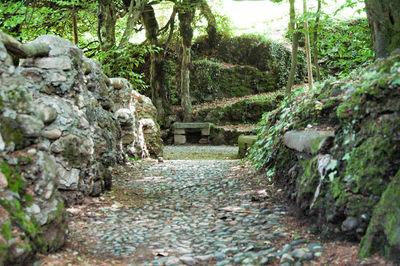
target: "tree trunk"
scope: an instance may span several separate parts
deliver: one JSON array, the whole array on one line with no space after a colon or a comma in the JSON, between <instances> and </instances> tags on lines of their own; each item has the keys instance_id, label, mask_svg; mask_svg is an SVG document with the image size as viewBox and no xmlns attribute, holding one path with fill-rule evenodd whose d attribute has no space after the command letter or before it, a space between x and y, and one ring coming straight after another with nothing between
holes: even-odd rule
<instances>
[{"instance_id":1,"label":"tree trunk","mask_svg":"<svg viewBox=\"0 0 400 266\"><path fill-rule=\"evenodd\" d=\"M101 48L104 51L108 50L115 45L115 35L116 17L116 13L115 6L112 0L98 0L98 8L97 12L98 18L98 26L97 33Z\"/></svg>"},{"instance_id":2,"label":"tree trunk","mask_svg":"<svg viewBox=\"0 0 400 266\"><path fill-rule=\"evenodd\" d=\"M140 18L141 14L143 11L143 7L147 2L147 0L131 0L129 7L128 16L126 26L122 37L120 42L117 48L121 48L125 46L128 42L134 30L136 25Z\"/></svg>"},{"instance_id":3,"label":"tree trunk","mask_svg":"<svg viewBox=\"0 0 400 266\"><path fill-rule=\"evenodd\" d=\"M78 32L77 25L76 12L75 7L72 12L73 12L72 15L73 34L73 41L75 45L78 45L79 40L78 39Z\"/></svg>"},{"instance_id":4,"label":"tree trunk","mask_svg":"<svg viewBox=\"0 0 400 266\"><path fill-rule=\"evenodd\" d=\"M193 3L189 0L185 0L181 5L178 10L179 24L180 34L182 38L182 46L183 54L182 52L181 75L181 104L183 111L184 117L184 121L188 122L192 120L192 108L190 92L190 75L191 53L191 49L193 34L192 22L193 22L195 11L195 3Z\"/></svg>"},{"instance_id":5,"label":"tree trunk","mask_svg":"<svg viewBox=\"0 0 400 266\"><path fill-rule=\"evenodd\" d=\"M315 22L315 25L313 35L313 56L314 64L316 71L316 79L319 81L321 81L321 77L320 70L318 62L318 51L317 47L318 35L318 31L320 16L321 8L321 4L322 0L318 0L317 15Z\"/></svg>"},{"instance_id":6,"label":"tree trunk","mask_svg":"<svg viewBox=\"0 0 400 266\"><path fill-rule=\"evenodd\" d=\"M308 79L309 88L311 89L313 88L313 84L312 65L311 53L310 44L310 40L309 31L308 22L306 19L304 23L305 37L305 45L307 61ZM307 5L306 1L308 0L303 0L303 13L306 14L307 12Z\"/></svg>"},{"instance_id":7,"label":"tree trunk","mask_svg":"<svg viewBox=\"0 0 400 266\"><path fill-rule=\"evenodd\" d=\"M286 94L289 96L291 93L291 89L294 83L295 75L296 75L297 63L297 59L299 40L300 34L296 32L296 34L294 31L296 27L295 26L295 0L290 0L290 14L289 31L291 32L292 36L292 50L291 65L290 72L288 77L288 81L286 87Z\"/></svg>"},{"instance_id":8,"label":"tree trunk","mask_svg":"<svg viewBox=\"0 0 400 266\"><path fill-rule=\"evenodd\" d=\"M203 15L206 19L208 24L207 27L207 31L209 47L212 48L216 45L217 39L217 25L215 17L210 8L206 0L201 0L200 3L200 10Z\"/></svg>"},{"instance_id":9,"label":"tree trunk","mask_svg":"<svg viewBox=\"0 0 400 266\"><path fill-rule=\"evenodd\" d=\"M150 83L152 100L157 110L157 114L158 122L162 125L166 125L167 123L166 119L167 115L172 113L172 109L170 104L168 91L165 87L165 73L163 69L163 53L154 51L150 53L151 57L150 74ZM141 16L142 22L145 28L146 32L146 37L149 42L153 46L159 47L159 43L157 37L159 29L158 23L156 19L154 10L152 6L147 4L143 7L147 12L142 12Z\"/></svg>"},{"instance_id":10,"label":"tree trunk","mask_svg":"<svg viewBox=\"0 0 400 266\"><path fill-rule=\"evenodd\" d=\"M368 19L370 24L371 29L373 38L375 52L375 56L378 58L387 57L391 52L400 47L400 1L396 0L365 0Z\"/></svg>"}]
</instances>

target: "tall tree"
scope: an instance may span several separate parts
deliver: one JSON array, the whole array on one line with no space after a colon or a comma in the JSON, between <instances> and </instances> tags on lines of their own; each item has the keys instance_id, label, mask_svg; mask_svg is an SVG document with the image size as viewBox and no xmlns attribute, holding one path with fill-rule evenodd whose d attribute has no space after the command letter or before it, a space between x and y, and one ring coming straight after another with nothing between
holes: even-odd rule
<instances>
[{"instance_id":1,"label":"tall tree","mask_svg":"<svg viewBox=\"0 0 400 266\"><path fill-rule=\"evenodd\" d=\"M307 62L308 80L308 84L310 89L314 88L313 87L313 82L312 65L311 52L310 43L310 39L308 23L307 18L306 19L304 22L305 40L305 45ZM306 14L307 12L307 0L303 0L303 13Z\"/></svg>"},{"instance_id":2,"label":"tall tree","mask_svg":"<svg viewBox=\"0 0 400 266\"><path fill-rule=\"evenodd\" d=\"M116 8L115 4L113 0L98 0L98 8L97 12L98 18L98 31L97 33L100 44L101 49L104 51L108 50L115 45L115 28L117 20Z\"/></svg>"},{"instance_id":3,"label":"tall tree","mask_svg":"<svg viewBox=\"0 0 400 266\"><path fill-rule=\"evenodd\" d=\"M126 26L122 37L120 42L118 46L118 48L123 48L127 43L140 19L140 17L143 11L144 11L144 6L149 2L146 0L130 0L128 5L127 5L127 1L125 5L125 6L128 6L128 14L126 15L128 16Z\"/></svg>"},{"instance_id":4,"label":"tall tree","mask_svg":"<svg viewBox=\"0 0 400 266\"><path fill-rule=\"evenodd\" d=\"M217 41L217 23L214 15L210 7L207 2L207 0L201 0L199 1L200 7L200 11L202 15L206 18L208 25L207 24L207 29L208 43L211 48L215 46Z\"/></svg>"},{"instance_id":5,"label":"tall tree","mask_svg":"<svg viewBox=\"0 0 400 266\"><path fill-rule=\"evenodd\" d=\"M322 0L317 0L317 13L313 30L313 59L316 72L316 79L319 81L321 81L321 77L319 65L318 60L318 46L317 48L319 22L320 20L321 8Z\"/></svg>"},{"instance_id":6,"label":"tall tree","mask_svg":"<svg viewBox=\"0 0 400 266\"><path fill-rule=\"evenodd\" d=\"M183 111L184 117L184 121L191 121L192 119L191 115L192 111L192 107L190 91L190 74L191 54L191 50L193 34L193 30L192 23L194 18L197 2L190 0L183 0L178 9L179 25L179 29L182 40L181 42L182 48L181 76L181 81L180 85L181 89L181 103Z\"/></svg>"},{"instance_id":7,"label":"tall tree","mask_svg":"<svg viewBox=\"0 0 400 266\"><path fill-rule=\"evenodd\" d=\"M400 1L396 0L365 0L366 7L368 19L371 27L375 51L376 57L380 58L388 56L391 52L400 47Z\"/></svg>"},{"instance_id":8,"label":"tall tree","mask_svg":"<svg viewBox=\"0 0 400 266\"><path fill-rule=\"evenodd\" d=\"M292 86L293 86L296 73L297 65L297 58L299 42L300 33L297 31L297 27L295 21L296 17L295 10L295 0L289 0L290 6L290 15L289 30L292 35L292 46L291 65L290 72L288 77L288 81L286 87L286 94L290 96Z\"/></svg>"},{"instance_id":9,"label":"tall tree","mask_svg":"<svg viewBox=\"0 0 400 266\"><path fill-rule=\"evenodd\" d=\"M164 65L164 61L165 53L154 50L149 54L151 55L150 66L150 83L152 100L157 110L157 117L160 124L165 125L168 123L166 119L167 115L172 113L172 108L170 102L168 89L166 87ZM147 41L154 47L161 47L158 37L161 31L158 24L152 4L148 3L144 5L145 12L141 12L141 19L145 29ZM170 36L172 35L174 21L176 14L176 9L174 8L172 12L171 17L164 29L168 29L168 25L170 28ZM169 37L167 42L172 38ZM166 42L164 46L168 45Z\"/></svg>"}]
</instances>

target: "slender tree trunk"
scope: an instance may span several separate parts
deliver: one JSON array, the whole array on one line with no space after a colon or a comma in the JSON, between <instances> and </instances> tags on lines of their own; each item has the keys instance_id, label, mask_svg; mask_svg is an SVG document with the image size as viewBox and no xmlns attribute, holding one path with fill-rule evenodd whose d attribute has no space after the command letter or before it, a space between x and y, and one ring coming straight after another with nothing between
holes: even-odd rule
<instances>
[{"instance_id":1,"label":"slender tree trunk","mask_svg":"<svg viewBox=\"0 0 400 266\"><path fill-rule=\"evenodd\" d=\"M309 31L308 22L306 19L304 23L305 37L305 45L307 60L308 80L309 88L311 89L313 88L313 84L312 65L311 53L310 44L310 40ZM306 0L303 0L303 12L304 14L307 13L307 5Z\"/></svg>"},{"instance_id":2,"label":"slender tree trunk","mask_svg":"<svg viewBox=\"0 0 400 266\"><path fill-rule=\"evenodd\" d=\"M165 87L165 73L163 69L163 53L151 51L150 80L151 94L153 103L157 109L157 117L160 125L166 125L166 116L172 113L172 109L170 104L168 91ZM147 11L142 13L141 18L146 31L146 37L149 42L153 46L159 47L159 43L157 37L159 29L158 23L156 19L154 10L152 6L147 3L143 8Z\"/></svg>"},{"instance_id":3,"label":"slender tree trunk","mask_svg":"<svg viewBox=\"0 0 400 266\"><path fill-rule=\"evenodd\" d=\"M77 23L76 12L75 7L72 12L73 12L72 15L73 34L73 41L75 45L78 45L79 40L78 39L78 34Z\"/></svg>"},{"instance_id":4,"label":"slender tree trunk","mask_svg":"<svg viewBox=\"0 0 400 266\"><path fill-rule=\"evenodd\" d=\"M193 34L192 22L193 22L195 11L195 4L189 0L184 0L178 10L180 34L182 38L182 46L183 54L182 52L181 73L181 105L183 110L184 118L185 122L192 120L192 106L190 92L190 75L191 53L191 49Z\"/></svg>"},{"instance_id":5,"label":"slender tree trunk","mask_svg":"<svg viewBox=\"0 0 400 266\"><path fill-rule=\"evenodd\" d=\"M318 62L318 50L317 48L318 32L320 18L321 4L322 0L318 0L317 15L316 19L315 24L313 35L313 56L314 64L316 71L316 79L319 81L321 81L321 77L320 70Z\"/></svg>"},{"instance_id":6,"label":"slender tree trunk","mask_svg":"<svg viewBox=\"0 0 400 266\"><path fill-rule=\"evenodd\" d=\"M128 14L128 16L126 26L122 37L120 42L117 48L121 48L125 46L128 42L135 28L135 27L140 19L141 14L143 11L143 7L147 2L147 0L131 0L129 7Z\"/></svg>"},{"instance_id":7,"label":"slender tree trunk","mask_svg":"<svg viewBox=\"0 0 400 266\"><path fill-rule=\"evenodd\" d=\"M289 29L292 35L292 48L291 65L290 72L288 77L288 81L286 87L286 94L289 95L291 94L291 89L294 83L295 75L296 75L297 63L297 59L299 40L300 35L298 32L294 33L295 27L295 0L290 0L290 16Z\"/></svg>"},{"instance_id":8,"label":"slender tree trunk","mask_svg":"<svg viewBox=\"0 0 400 266\"><path fill-rule=\"evenodd\" d=\"M217 25L215 17L212 11L207 2L207 0L200 0L200 10L203 15L206 19L208 24L207 29L208 41L210 48L211 48L215 46L217 41Z\"/></svg>"},{"instance_id":9,"label":"slender tree trunk","mask_svg":"<svg viewBox=\"0 0 400 266\"><path fill-rule=\"evenodd\" d=\"M379 58L385 57L387 56L396 49L400 47L400 1L396 0L365 0L367 14L371 29L372 33L376 57Z\"/></svg>"},{"instance_id":10,"label":"slender tree trunk","mask_svg":"<svg viewBox=\"0 0 400 266\"><path fill-rule=\"evenodd\" d=\"M98 18L98 27L97 31L98 37L100 44L102 50L105 51L109 49L115 45L115 35L116 17L116 13L115 6L113 0L98 0L98 8L97 12Z\"/></svg>"}]
</instances>

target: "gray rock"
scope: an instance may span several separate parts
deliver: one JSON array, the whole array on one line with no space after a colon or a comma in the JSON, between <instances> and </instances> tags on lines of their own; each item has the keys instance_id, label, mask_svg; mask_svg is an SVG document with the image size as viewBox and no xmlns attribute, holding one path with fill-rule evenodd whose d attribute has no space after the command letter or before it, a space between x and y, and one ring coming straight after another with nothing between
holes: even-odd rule
<instances>
[{"instance_id":1,"label":"gray rock","mask_svg":"<svg viewBox=\"0 0 400 266\"><path fill-rule=\"evenodd\" d=\"M221 261L225 259L226 257L226 255L224 253L220 252L216 253L213 255L213 257L214 259L218 261Z\"/></svg>"},{"instance_id":2,"label":"gray rock","mask_svg":"<svg viewBox=\"0 0 400 266\"><path fill-rule=\"evenodd\" d=\"M311 145L318 141L318 144L322 137L323 138L331 136L334 136L334 132L332 131L305 130L301 131L289 131L284 134L284 143L287 147L295 150L299 152L305 152L311 154L312 152Z\"/></svg>"},{"instance_id":3,"label":"gray rock","mask_svg":"<svg viewBox=\"0 0 400 266\"><path fill-rule=\"evenodd\" d=\"M37 58L35 59L31 58L22 60L21 65L24 67L35 67L45 69L50 69L67 70L71 70L72 68L72 63L70 59L65 57L49 57L45 58Z\"/></svg>"},{"instance_id":4,"label":"gray rock","mask_svg":"<svg viewBox=\"0 0 400 266\"><path fill-rule=\"evenodd\" d=\"M80 170L78 169L73 168L73 169L69 171L64 168L64 167L61 166L57 169L59 169L59 174L60 178L59 180L58 187L59 189L70 190L76 190L78 187L80 176L79 178Z\"/></svg>"},{"instance_id":5,"label":"gray rock","mask_svg":"<svg viewBox=\"0 0 400 266\"><path fill-rule=\"evenodd\" d=\"M345 221L344 220L341 227L342 231L350 231L354 230L358 227L359 223L358 219L354 217L348 216Z\"/></svg>"},{"instance_id":6,"label":"gray rock","mask_svg":"<svg viewBox=\"0 0 400 266\"><path fill-rule=\"evenodd\" d=\"M201 262L208 262L214 257L211 255L203 255L201 256L196 256L195 259Z\"/></svg>"},{"instance_id":7,"label":"gray rock","mask_svg":"<svg viewBox=\"0 0 400 266\"><path fill-rule=\"evenodd\" d=\"M6 177L5 176L1 171L0 173L0 187L4 189L8 186L8 182Z\"/></svg>"},{"instance_id":8,"label":"gray rock","mask_svg":"<svg viewBox=\"0 0 400 266\"><path fill-rule=\"evenodd\" d=\"M283 254L280 260L280 262L281 264L286 263L293 263L295 260L291 255L287 254Z\"/></svg>"},{"instance_id":9,"label":"gray rock","mask_svg":"<svg viewBox=\"0 0 400 266\"><path fill-rule=\"evenodd\" d=\"M292 249L292 245L290 244L285 244L282 249L280 253L283 254L285 254L291 251Z\"/></svg>"},{"instance_id":10,"label":"gray rock","mask_svg":"<svg viewBox=\"0 0 400 266\"><path fill-rule=\"evenodd\" d=\"M309 243L311 244L307 245L307 247L310 251L316 253L314 252L319 252L323 250L323 248L321 244L317 243Z\"/></svg>"},{"instance_id":11,"label":"gray rock","mask_svg":"<svg viewBox=\"0 0 400 266\"><path fill-rule=\"evenodd\" d=\"M188 256L181 256L180 258L179 256L179 260L186 265L194 265L196 264L196 260L192 257Z\"/></svg>"},{"instance_id":12,"label":"gray rock","mask_svg":"<svg viewBox=\"0 0 400 266\"><path fill-rule=\"evenodd\" d=\"M170 257L169 256L166 262L165 261L165 266L178 266L180 262L180 261L177 257L173 256Z\"/></svg>"},{"instance_id":13,"label":"gray rock","mask_svg":"<svg viewBox=\"0 0 400 266\"><path fill-rule=\"evenodd\" d=\"M22 114L18 115L17 120L20 126L24 136L29 137L39 137L42 129L44 128L44 123L39 119L35 117L30 115L29 115Z\"/></svg>"},{"instance_id":14,"label":"gray rock","mask_svg":"<svg viewBox=\"0 0 400 266\"><path fill-rule=\"evenodd\" d=\"M268 257L263 257L259 260L259 264L262 265L268 265L269 260Z\"/></svg>"},{"instance_id":15,"label":"gray rock","mask_svg":"<svg viewBox=\"0 0 400 266\"><path fill-rule=\"evenodd\" d=\"M39 111L39 116L45 124L49 124L53 122L57 117L57 111L55 108L49 107L44 107L46 108L41 108Z\"/></svg>"},{"instance_id":16,"label":"gray rock","mask_svg":"<svg viewBox=\"0 0 400 266\"><path fill-rule=\"evenodd\" d=\"M0 151L3 151L5 148L5 142L3 140L1 133L0 134Z\"/></svg>"},{"instance_id":17,"label":"gray rock","mask_svg":"<svg viewBox=\"0 0 400 266\"><path fill-rule=\"evenodd\" d=\"M290 244L292 247L297 246L303 244L307 242L305 239L298 239L300 240L295 240L290 243Z\"/></svg>"},{"instance_id":18,"label":"gray rock","mask_svg":"<svg viewBox=\"0 0 400 266\"><path fill-rule=\"evenodd\" d=\"M62 134L62 133L59 129L55 128L54 129L43 131L42 136L45 138L52 140L56 140L60 138Z\"/></svg>"},{"instance_id":19,"label":"gray rock","mask_svg":"<svg viewBox=\"0 0 400 266\"><path fill-rule=\"evenodd\" d=\"M294 249L290 255L294 258L304 260L311 260L315 257L314 256L312 252L307 252L306 250L302 249Z\"/></svg>"}]
</instances>

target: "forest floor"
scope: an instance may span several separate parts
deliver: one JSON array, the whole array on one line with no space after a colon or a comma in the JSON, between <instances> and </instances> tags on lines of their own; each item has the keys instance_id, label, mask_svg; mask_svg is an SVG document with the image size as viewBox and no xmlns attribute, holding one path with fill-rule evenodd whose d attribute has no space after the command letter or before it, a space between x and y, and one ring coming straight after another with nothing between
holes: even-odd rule
<instances>
[{"instance_id":1,"label":"forest floor","mask_svg":"<svg viewBox=\"0 0 400 266\"><path fill-rule=\"evenodd\" d=\"M69 237L66 246L58 252L50 255L38 255L34 265L267 265L278 265L297 261L299 265L388 265L388 262L378 257L362 260L358 259L358 247L356 243L337 241L327 242L310 233L312 223L298 215L295 208L286 202L281 191L241 161L231 159L236 157L237 147L225 146L178 146L165 148L164 163L153 160L130 161L127 165L116 168L113 173L113 190L98 198L89 198L81 205L68 208Z\"/></svg>"}]
</instances>

